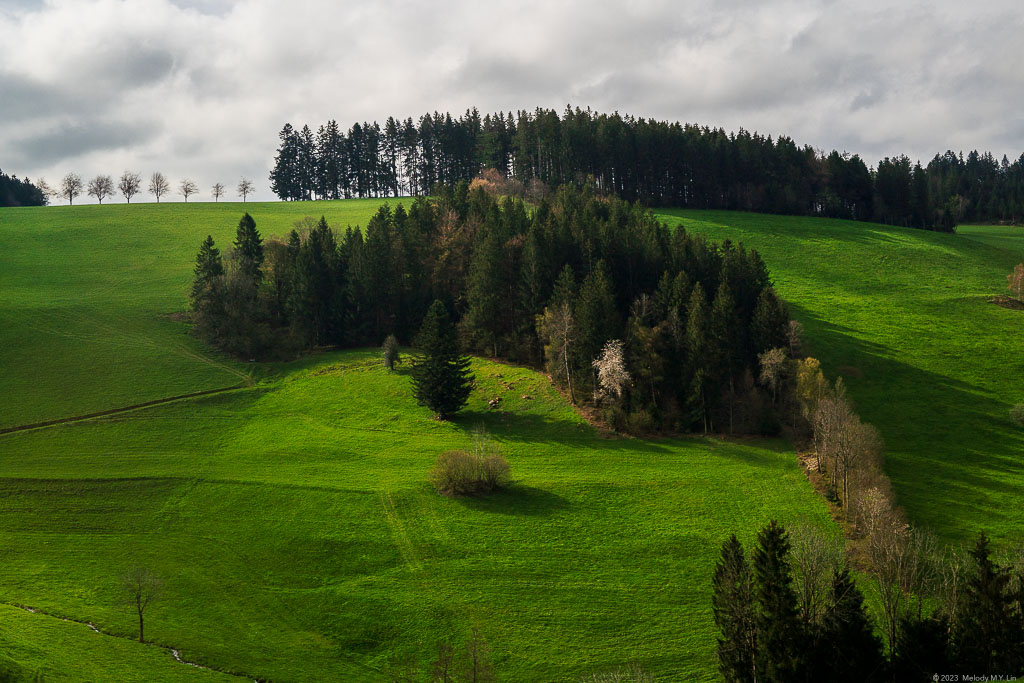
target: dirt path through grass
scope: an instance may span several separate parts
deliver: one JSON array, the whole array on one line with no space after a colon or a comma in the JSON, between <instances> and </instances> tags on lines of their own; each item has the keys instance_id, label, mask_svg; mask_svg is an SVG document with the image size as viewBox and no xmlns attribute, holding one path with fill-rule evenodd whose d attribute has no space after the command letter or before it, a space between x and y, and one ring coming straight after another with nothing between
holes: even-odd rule
<instances>
[{"instance_id":1,"label":"dirt path through grass","mask_svg":"<svg viewBox=\"0 0 1024 683\"><path fill-rule=\"evenodd\" d=\"M205 390L157 399L128 406L100 411L83 415L69 417L10 427L0 429L0 436L18 432L42 428L113 415L167 403L182 400L226 392L251 386L251 382L247 381L231 386Z\"/></svg>"}]
</instances>

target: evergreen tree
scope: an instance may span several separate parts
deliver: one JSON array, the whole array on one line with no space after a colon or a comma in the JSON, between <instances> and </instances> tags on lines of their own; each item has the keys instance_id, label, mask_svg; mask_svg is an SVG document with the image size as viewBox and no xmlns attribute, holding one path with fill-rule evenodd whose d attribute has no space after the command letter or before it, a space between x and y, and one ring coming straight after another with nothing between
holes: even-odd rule
<instances>
[{"instance_id":1,"label":"evergreen tree","mask_svg":"<svg viewBox=\"0 0 1024 683\"><path fill-rule=\"evenodd\" d=\"M710 334L706 300L702 286L699 281L693 288L688 307L689 314L686 329L686 347L691 366L690 391L688 402L694 420L702 425L705 433L712 427L709 418L709 402L708 394L713 375L710 365L712 360L709 338Z\"/></svg>"},{"instance_id":2,"label":"evergreen tree","mask_svg":"<svg viewBox=\"0 0 1024 683\"><path fill-rule=\"evenodd\" d=\"M711 308L710 321L710 339L711 359L708 364L714 378L726 384L728 392L728 404L729 434L734 433L735 377L740 368L742 348L742 329L734 301L727 281L723 278Z\"/></svg>"},{"instance_id":3,"label":"evergreen tree","mask_svg":"<svg viewBox=\"0 0 1024 683\"><path fill-rule=\"evenodd\" d=\"M263 273L262 266L264 259L263 241L251 216L246 212L239 222L234 243L235 255L238 260L239 269L246 278L257 285L262 282Z\"/></svg>"},{"instance_id":4,"label":"evergreen tree","mask_svg":"<svg viewBox=\"0 0 1024 683\"><path fill-rule=\"evenodd\" d=\"M209 343L219 344L220 329L225 315L226 298L224 269L219 248L215 247L212 236L208 236L203 242L197 255L193 282L190 292L190 306L193 313L194 330L195 334Z\"/></svg>"},{"instance_id":5,"label":"evergreen tree","mask_svg":"<svg viewBox=\"0 0 1024 683\"><path fill-rule=\"evenodd\" d=\"M758 645L756 659L758 679L768 681L795 681L804 674L799 651L804 647L804 635L798 612L797 597L791 585L792 577L788 554L790 547L786 531L778 522L773 520L758 534L758 545L753 554L753 565L756 589Z\"/></svg>"},{"instance_id":6,"label":"evergreen tree","mask_svg":"<svg viewBox=\"0 0 1024 683\"><path fill-rule=\"evenodd\" d=\"M220 251L215 245L212 235L208 236L202 243L196 259L196 264L194 270L194 279L190 294L190 302L193 311L198 311L210 294L213 283L216 278L223 276L224 270Z\"/></svg>"},{"instance_id":7,"label":"evergreen tree","mask_svg":"<svg viewBox=\"0 0 1024 683\"><path fill-rule=\"evenodd\" d=\"M419 404L429 408L441 419L446 419L466 405L471 389L472 376L469 372L469 358L461 354L456 336L455 326L450 320L447 309L441 301L435 300L428 311L416 340L416 345L423 355L412 367L414 395Z\"/></svg>"},{"instance_id":8,"label":"evergreen tree","mask_svg":"<svg viewBox=\"0 0 1024 683\"><path fill-rule=\"evenodd\" d=\"M950 672L960 667L951 659L949 636L949 622L944 618L930 618L920 619L908 618L902 620L899 627L896 646L892 655L891 674L893 681L921 682L932 681L935 672Z\"/></svg>"},{"instance_id":9,"label":"evergreen tree","mask_svg":"<svg viewBox=\"0 0 1024 683\"><path fill-rule=\"evenodd\" d=\"M784 304L779 299L772 288L766 286L758 297L751 323L751 332L752 350L756 355L765 352L773 348L784 347L788 344L787 335L787 329L789 321L789 315Z\"/></svg>"},{"instance_id":10,"label":"evergreen tree","mask_svg":"<svg viewBox=\"0 0 1024 683\"><path fill-rule=\"evenodd\" d=\"M850 576L847 568L833 573L828 607L816 639L816 659L811 679L853 683L863 683L882 680L885 672L881 640L875 635L873 626L865 610L863 596Z\"/></svg>"},{"instance_id":11,"label":"evergreen tree","mask_svg":"<svg viewBox=\"0 0 1024 683\"><path fill-rule=\"evenodd\" d=\"M712 603L715 623L722 635L718 640L719 669L726 681L747 682L753 683L756 679L755 658L757 647L754 592L750 567L745 558L742 546L734 533L723 545L720 558L713 577L713 592Z\"/></svg>"},{"instance_id":12,"label":"evergreen tree","mask_svg":"<svg viewBox=\"0 0 1024 683\"><path fill-rule=\"evenodd\" d=\"M957 661L965 670L982 673L1021 673L1024 668L1024 617L1021 613L1020 596L1014 595L1009 571L991 561L988 537L982 532L971 554L976 564L975 571L966 584L962 607L958 611L958 621L954 629L954 649Z\"/></svg>"},{"instance_id":13,"label":"evergreen tree","mask_svg":"<svg viewBox=\"0 0 1024 683\"><path fill-rule=\"evenodd\" d=\"M499 351L498 345L502 335L502 315L506 290L504 274L503 251L500 237L492 230L475 251L470 264L467 297L469 305L466 316L467 327L474 340L497 356Z\"/></svg>"}]
</instances>

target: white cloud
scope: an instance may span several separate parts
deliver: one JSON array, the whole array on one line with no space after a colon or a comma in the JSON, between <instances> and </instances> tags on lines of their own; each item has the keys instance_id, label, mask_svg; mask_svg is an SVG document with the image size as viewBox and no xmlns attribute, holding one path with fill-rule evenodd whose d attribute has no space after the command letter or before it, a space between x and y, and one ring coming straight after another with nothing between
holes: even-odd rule
<instances>
[{"instance_id":1,"label":"white cloud","mask_svg":"<svg viewBox=\"0 0 1024 683\"><path fill-rule=\"evenodd\" d=\"M1014 157L1024 151L1024 43L1018 40L1024 21L1014 2L962 3L844 3L808 0L659 2L420 3L398 0L368 3L183 0L53 0L6 5L0 16L0 163L6 171L54 181L70 170L84 175L160 170L173 179L189 176L205 189L218 179L231 186L244 174L258 183L258 198L271 198L266 179L282 123L317 125L332 117L346 127L355 121L414 116L433 110L460 112L473 105L487 111L576 106L792 136L798 143L857 152L870 161L902 152L925 161L938 151L979 148Z\"/></svg>"}]
</instances>

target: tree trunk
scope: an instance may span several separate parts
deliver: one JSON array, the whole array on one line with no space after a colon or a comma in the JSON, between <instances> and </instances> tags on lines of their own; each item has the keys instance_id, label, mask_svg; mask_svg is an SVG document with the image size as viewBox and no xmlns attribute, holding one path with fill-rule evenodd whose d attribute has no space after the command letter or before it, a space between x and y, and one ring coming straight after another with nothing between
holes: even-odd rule
<instances>
[{"instance_id":1,"label":"tree trunk","mask_svg":"<svg viewBox=\"0 0 1024 683\"><path fill-rule=\"evenodd\" d=\"M143 620L143 613L140 609L138 613L139 621L139 642L144 644L144 633L143 629L144 625Z\"/></svg>"}]
</instances>

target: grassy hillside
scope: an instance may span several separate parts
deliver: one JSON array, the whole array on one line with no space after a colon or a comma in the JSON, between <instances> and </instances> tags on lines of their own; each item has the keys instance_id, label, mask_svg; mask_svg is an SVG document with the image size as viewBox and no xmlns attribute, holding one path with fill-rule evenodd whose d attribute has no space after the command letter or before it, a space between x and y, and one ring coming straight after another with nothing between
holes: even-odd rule
<instances>
[{"instance_id":1,"label":"grassy hillside","mask_svg":"<svg viewBox=\"0 0 1024 683\"><path fill-rule=\"evenodd\" d=\"M970 539L982 528L1001 541L1019 541L1024 533L1024 456L1024 431L1011 422L1007 413L1013 404L1024 401L1024 313L987 303L992 294L1006 293L1005 275L1024 258L1024 233L1019 228L967 227L952 235L842 221L721 212L658 211L662 219L718 239L731 238L761 251L779 291L805 326L810 353L820 358L831 377L843 374L861 415L880 429L886 441L887 467L900 501L914 521L925 524L949 540Z\"/></svg>"},{"instance_id":2,"label":"grassy hillside","mask_svg":"<svg viewBox=\"0 0 1024 683\"><path fill-rule=\"evenodd\" d=\"M720 542L733 530L753 531L773 516L789 522L804 517L827 526L827 515L784 445L696 439L661 441L601 438L570 409L544 378L531 371L476 361L477 386L469 408L453 423L438 423L412 401L406 372L388 374L369 352L348 352L310 358L249 388L100 419L8 435L1 450L0 543L6 549L0 575L2 599L73 615L130 636L135 624L117 604L116 573L134 561L150 565L166 578L165 596L153 609L147 635L199 661L278 680L379 680L388 658L395 653L418 656L426 665L443 637L463 638L476 625L490 642L504 680L571 680L581 673L639 660L647 669L691 680L714 680L714 640L709 601L710 578ZM435 455L442 450L466 444L477 425L484 425L506 450L518 484L495 498L461 501L435 495L424 482ZM486 409L491 396L503 396L501 411Z\"/></svg>"},{"instance_id":3,"label":"grassy hillside","mask_svg":"<svg viewBox=\"0 0 1024 683\"><path fill-rule=\"evenodd\" d=\"M243 211L250 211L263 235L286 235L297 219L324 214L333 226L365 224L382 201L357 200L341 202L291 203L181 203L0 209L0 428L93 412L187 392L237 384L251 371L246 365L210 353L185 333L187 328L167 315L185 310L194 257L203 238L210 233L224 251L230 244Z\"/></svg>"},{"instance_id":4,"label":"grassy hillside","mask_svg":"<svg viewBox=\"0 0 1024 683\"><path fill-rule=\"evenodd\" d=\"M134 618L119 605L118 574L131 564L147 564L165 578L165 592L147 620L147 637L195 661L274 680L381 680L390 656L417 657L426 667L442 638L460 643L476 625L491 644L503 680L568 680L635 661L665 677L705 680L716 678L709 581L720 543L731 531L742 530L746 543L770 516L787 522L805 518L835 531L783 442L602 439L535 372L478 361L472 405L453 423L438 423L411 399L407 372L386 373L366 350L320 355L289 365L251 365L217 357L165 315L183 309L196 245L209 232L226 248L243 209L251 211L264 235L286 233L297 218L324 213L334 225L365 224L379 202L92 207L0 210L0 427L64 417L257 379L252 386L95 419L0 436L0 603L16 603L90 622L123 638L98 635L79 625L0 606L1 647L26 672L42 671L50 678L173 680L175 676L213 676L171 660L166 650L133 644ZM483 500L458 501L436 496L425 481L437 452L469 443L471 431L483 424L507 452L517 484L506 494ZM503 397L499 412L485 407L492 396Z\"/></svg>"}]
</instances>

